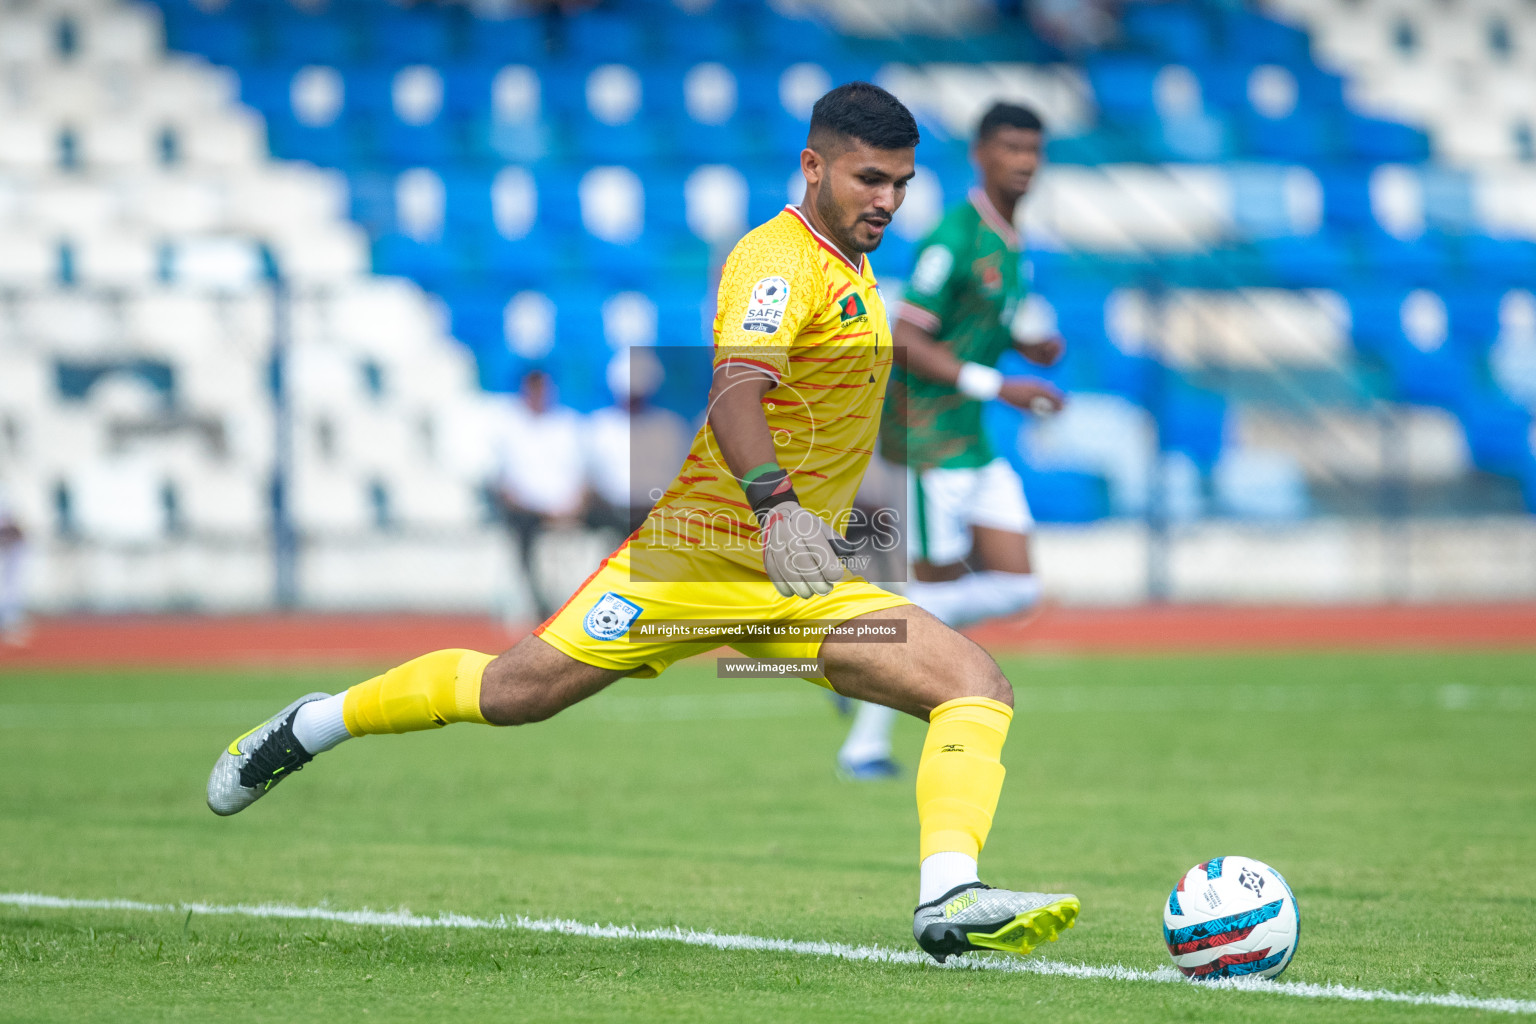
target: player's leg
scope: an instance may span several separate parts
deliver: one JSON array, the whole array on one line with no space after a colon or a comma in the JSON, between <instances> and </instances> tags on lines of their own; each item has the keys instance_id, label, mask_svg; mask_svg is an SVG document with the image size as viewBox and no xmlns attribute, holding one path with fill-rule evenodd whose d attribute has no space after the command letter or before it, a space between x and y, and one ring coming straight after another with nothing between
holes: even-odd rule
<instances>
[{"instance_id":1,"label":"player's leg","mask_svg":"<svg viewBox=\"0 0 1536 1024\"><path fill-rule=\"evenodd\" d=\"M996 459L982 468L940 469L910 474L909 505L913 567L905 596L948 625L955 627L1025 611L1039 601L1040 588L1030 566L1028 533L1033 523L1019 478L1005 460ZM890 754L896 714L887 707L867 703L857 706L854 722L838 755L839 769L847 776L857 779L889 777L899 771Z\"/></svg>"},{"instance_id":2,"label":"player's leg","mask_svg":"<svg viewBox=\"0 0 1536 1024\"><path fill-rule=\"evenodd\" d=\"M625 670L599 667L578 661L536 636L528 636L499 656L457 648L425 654L335 695L319 693L304 696L232 743L216 763L208 784L208 804L215 812L225 816L244 809L318 754L358 736L428 730L462 722L496 725L515 725L541 721L595 693L625 674Z\"/></svg>"},{"instance_id":3,"label":"player's leg","mask_svg":"<svg viewBox=\"0 0 1536 1024\"><path fill-rule=\"evenodd\" d=\"M989 832L1004 778L1000 755L1012 720L1012 687L987 652L914 605L874 612L857 618L906 619L905 643L828 643L820 649L830 683L841 693L911 713L930 722L916 780L920 833L920 895L913 929L920 945L941 961L950 954L988 947L1025 953L1073 924L1079 905L1074 896L993 889L980 884L976 864Z\"/></svg>"},{"instance_id":4,"label":"player's leg","mask_svg":"<svg viewBox=\"0 0 1536 1024\"><path fill-rule=\"evenodd\" d=\"M1029 546L1033 522L1019 476L1001 457L975 470L930 470L917 477L912 498L919 535L918 555L907 597L954 628L1025 611L1039 602L1040 585L1032 570Z\"/></svg>"},{"instance_id":5,"label":"player's leg","mask_svg":"<svg viewBox=\"0 0 1536 1024\"><path fill-rule=\"evenodd\" d=\"M458 722L510 725L541 721L629 674L654 675L690 649L670 642L620 641L643 606L620 595L630 584L628 541L608 557L555 615L501 656L460 649L437 651L421 656L333 696L321 693L304 696L232 743L219 757L208 783L208 803L216 813L231 814L243 809L320 753L356 736L434 729ZM652 588L640 599L658 618L681 617L666 595Z\"/></svg>"},{"instance_id":6,"label":"player's leg","mask_svg":"<svg viewBox=\"0 0 1536 1024\"><path fill-rule=\"evenodd\" d=\"M0 523L0 641L15 646L22 646L27 640L26 619L23 588L23 566L26 550L24 540L20 530L8 524Z\"/></svg>"}]
</instances>

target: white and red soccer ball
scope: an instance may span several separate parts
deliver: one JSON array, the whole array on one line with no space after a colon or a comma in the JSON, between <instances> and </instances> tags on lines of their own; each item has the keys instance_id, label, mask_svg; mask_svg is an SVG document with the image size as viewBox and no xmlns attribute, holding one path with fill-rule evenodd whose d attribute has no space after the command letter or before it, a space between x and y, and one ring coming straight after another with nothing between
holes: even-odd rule
<instances>
[{"instance_id":1,"label":"white and red soccer ball","mask_svg":"<svg viewBox=\"0 0 1536 1024\"><path fill-rule=\"evenodd\" d=\"M1272 978L1282 972L1293 958L1299 938L1299 914L1293 894L1282 876L1267 864L1247 857L1219 857L1192 867L1178 882L1164 907L1164 939L1177 968L1192 980L1201 981L1239 977Z\"/></svg>"}]
</instances>

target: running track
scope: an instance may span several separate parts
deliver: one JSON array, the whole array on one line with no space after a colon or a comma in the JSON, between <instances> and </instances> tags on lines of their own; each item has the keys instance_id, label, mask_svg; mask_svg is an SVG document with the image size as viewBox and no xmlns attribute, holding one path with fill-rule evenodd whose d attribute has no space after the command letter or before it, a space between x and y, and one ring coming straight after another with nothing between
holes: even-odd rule
<instances>
[{"instance_id":1,"label":"running track","mask_svg":"<svg viewBox=\"0 0 1536 1024\"><path fill-rule=\"evenodd\" d=\"M1536 648L1536 604L1501 605L1264 607L1156 606L1110 609L1048 608L1033 617L973 629L969 634L990 648L1027 652L1104 652L1137 653L1212 650ZM347 615L315 614L225 617L107 616L48 618L38 622L27 648L0 647L0 672L25 667L205 666L387 663L448 646L500 651L524 633L482 617L407 615Z\"/></svg>"}]
</instances>

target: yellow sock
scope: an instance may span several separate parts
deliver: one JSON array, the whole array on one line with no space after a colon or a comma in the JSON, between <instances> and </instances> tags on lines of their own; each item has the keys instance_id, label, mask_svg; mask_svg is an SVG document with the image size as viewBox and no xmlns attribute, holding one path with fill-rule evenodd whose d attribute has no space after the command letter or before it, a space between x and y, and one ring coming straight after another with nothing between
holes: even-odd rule
<instances>
[{"instance_id":1,"label":"yellow sock","mask_svg":"<svg viewBox=\"0 0 1536 1024\"><path fill-rule=\"evenodd\" d=\"M957 852L977 859L989 832L1006 771L999 761L1012 716L1012 709L997 701L979 696L946 701L933 710L916 777L916 788L920 827L920 861L938 852Z\"/></svg>"},{"instance_id":2,"label":"yellow sock","mask_svg":"<svg viewBox=\"0 0 1536 1024\"><path fill-rule=\"evenodd\" d=\"M354 736L415 731L438 728L453 722L487 723L481 712L479 702L483 671L496 656L458 648L426 654L346 690L343 711L346 728Z\"/></svg>"}]
</instances>

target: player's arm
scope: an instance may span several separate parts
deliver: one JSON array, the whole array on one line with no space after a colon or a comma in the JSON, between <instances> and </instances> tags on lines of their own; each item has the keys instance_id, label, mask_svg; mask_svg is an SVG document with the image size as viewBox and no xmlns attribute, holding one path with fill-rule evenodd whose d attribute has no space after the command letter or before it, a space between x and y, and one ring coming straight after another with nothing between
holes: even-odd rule
<instances>
[{"instance_id":1,"label":"player's arm","mask_svg":"<svg viewBox=\"0 0 1536 1024\"><path fill-rule=\"evenodd\" d=\"M1040 312L1033 302L1027 299L1021 305L1010 326L1014 349L1030 362L1042 366L1051 366L1058 362L1064 353L1065 342L1057 330L1054 317L1047 318L1033 314Z\"/></svg>"},{"instance_id":2,"label":"player's arm","mask_svg":"<svg viewBox=\"0 0 1536 1024\"><path fill-rule=\"evenodd\" d=\"M1042 412L1060 409L1063 395L1049 383L1031 378L1006 378L996 368L958 359L950 347L937 340L947 317L952 317L968 285L968 251L963 237L953 234L942 224L926 241L915 263L893 330L893 360L906 371L920 378L955 387L959 392L977 401L1001 399L1020 408Z\"/></svg>"},{"instance_id":3,"label":"player's arm","mask_svg":"<svg viewBox=\"0 0 1536 1024\"><path fill-rule=\"evenodd\" d=\"M948 385L977 401L1000 399L1018 408L1038 412L1058 411L1065 401L1060 391L1048 382L1030 377L1006 377L996 368L959 360L949 347L940 342L912 315L913 307L909 304L903 308L893 331L893 359L909 373L924 379Z\"/></svg>"},{"instance_id":4,"label":"player's arm","mask_svg":"<svg viewBox=\"0 0 1536 1024\"><path fill-rule=\"evenodd\" d=\"M757 467L776 461L776 454L762 404L767 394L778 381L761 369L743 361L726 360L715 367L709 399L708 421L727 467L738 481L744 480Z\"/></svg>"},{"instance_id":5,"label":"player's arm","mask_svg":"<svg viewBox=\"0 0 1536 1024\"><path fill-rule=\"evenodd\" d=\"M1013 347L1027 360L1039 366L1052 366L1060 360L1064 352L1065 342L1058 334L1044 337L1014 338Z\"/></svg>"},{"instance_id":6,"label":"player's arm","mask_svg":"<svg viewBox=\"0 0 1536 1024\"><path fill-rule=\"evenodd\" d=\"M822 283L796 261L783 270L766 261L738 262L733 258L728 264L720 285L716 355L707 420L720 454L758 520L766 575L781 595L805 598L828 594L845 574L835 546L843 541L825 520L801 506L790 474L776 462L777 453L764 410L764 400L789 369L789 346L814 313L813 297L821 293Z\"/></svg>"}]
</instances>

